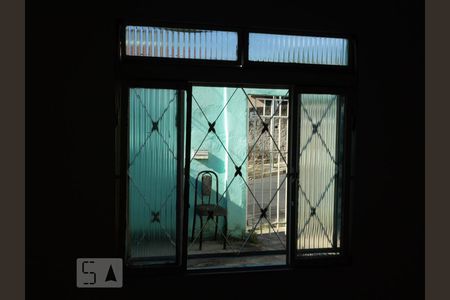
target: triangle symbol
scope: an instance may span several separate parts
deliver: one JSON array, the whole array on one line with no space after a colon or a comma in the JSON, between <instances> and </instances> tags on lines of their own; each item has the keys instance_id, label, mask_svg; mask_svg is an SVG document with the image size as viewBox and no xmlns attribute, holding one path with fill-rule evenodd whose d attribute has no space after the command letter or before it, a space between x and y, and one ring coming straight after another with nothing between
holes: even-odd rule
<instances>
[{"instance_id":1,"label":"triangle symbol","mask_svg":"<svg viewBox=\"0 0 450 300\"><path fill-rule=\"evenodd\" d=\"M112 268L112 265L110 265L105 281L105 282L110 281L117 281L116 277Z\"/></svg>"}]
</instances>

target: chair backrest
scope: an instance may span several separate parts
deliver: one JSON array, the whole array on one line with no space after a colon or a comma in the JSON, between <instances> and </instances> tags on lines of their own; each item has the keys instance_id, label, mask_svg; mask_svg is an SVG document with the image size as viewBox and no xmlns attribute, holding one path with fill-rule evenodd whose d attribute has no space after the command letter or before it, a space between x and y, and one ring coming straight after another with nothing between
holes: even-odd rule
<instances>
[{"instance_id":1,"label":"chair backrest","mask_svg":"<svg viewBox=\"0 0 450 300\"><path fill-rule=\"evenodd\" d=\"M202 175L202 196L206 196L210 197L211 196L212 182L212 176L208 173L206 173Z\"/></svg>"},{"instance_id":2,"label":"chair backrest","mask_svg":"<svg viewBox=\"0 0 450 300\"><path fill-rule=\"evenodd\" d=\"M218 204L219 196L218 174L213 171L209 170L205 170L198 173L196 180L195 187L195 204L193 205L197 205L197 198L199 193L198 188L199 188L198 183L200 177L201 175L201 182L202 180L201 189L201 204L205 204L204 201L206 196L208 199L208 204L211 204L212 185L213 181L213 175L215 178L216 188L215 203Z\"/></svg>"}]
</instances>

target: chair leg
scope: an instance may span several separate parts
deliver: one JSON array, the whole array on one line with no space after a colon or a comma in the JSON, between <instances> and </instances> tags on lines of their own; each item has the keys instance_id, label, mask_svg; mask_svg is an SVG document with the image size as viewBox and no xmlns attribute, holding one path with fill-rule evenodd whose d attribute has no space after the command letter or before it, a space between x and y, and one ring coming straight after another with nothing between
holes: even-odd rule
<instances>
[{"instance_id":1,"label":"chair leg","mask_svg":"<svg viewBox=\"0 0 450 300\"><path fill-rule=\"evenodd\" d=\"M203 220L202 216L198 216L200 217L200 231L201 229L200 234L199 249L200 250L202 250L202 246L203 232Z\"/></svg>"},{"instance_id":2,"label":"chair leg","mask_svg":"<svg viewBox=\"0 0 450 300\"><path fill-rule=\"evenodd\" d=\"M218 221L219 219L217 215L216 217L215 232L215 240L217 240L218 225Z\"/></svg>"},{"instance_id":3,"label":"chair leg","mask_svg":"<svg viewBox=\"0 0 450 300\"><path fill-rule=\"evenodd\" d=\"M191 238L191 242L193 242L194 241L195 233L196 217L197 215L195 211L194 210L193 222L192 233Z\"/></svg>"},{"instance_id":4,"label":"chair leg","mask_svg":"<svg viewBox=\"0 0 450 300\"><path fill-rule=\"evenodd\" d=\"M225 251L226 247L227 229L228 224L227 223L227 216L224 216L224 231L223 229L224 235L224 243L223 248Z\"/></svg>"}]
</instances>

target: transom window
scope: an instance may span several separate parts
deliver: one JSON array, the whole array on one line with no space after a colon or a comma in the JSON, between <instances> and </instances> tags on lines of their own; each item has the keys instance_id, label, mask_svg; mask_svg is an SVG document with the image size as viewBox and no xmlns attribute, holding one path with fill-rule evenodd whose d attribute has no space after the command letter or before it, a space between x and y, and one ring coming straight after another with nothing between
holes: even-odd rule
<instances>
[{"instance_id":1,"label":"transom window","mask_svg":"<svg viewBox=\"0 0 450 300\"><path fill-rule=\"evenodd\" d=\"M249 60L253 61L264 62L295 63L311 64L334 65L342 65L344 66L348 64L348 40L341 38L319 37L274 34L258 33L249 33Z\"/></svg>"},{"instance_id":2,"label":"transom window","mask_svg":"<svg viewBox=\"0 0 450 300\"><path fill-rule=\"evenodd\" d=\"M237 61L238 39L238 32L194 29L184 29L155 27L133 26L127 26L125 42L126 46L126 54L132 56L138 56L168 58L195 59L212 60Z\"/></svg>"}]
</instances>

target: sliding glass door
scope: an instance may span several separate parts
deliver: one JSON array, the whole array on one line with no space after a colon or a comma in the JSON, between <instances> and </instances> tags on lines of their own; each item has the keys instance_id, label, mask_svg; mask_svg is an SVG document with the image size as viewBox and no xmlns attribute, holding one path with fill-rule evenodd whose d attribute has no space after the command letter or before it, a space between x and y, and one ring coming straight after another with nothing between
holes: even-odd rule
<instances>
[{"instance_id":1,"label":"sliding glass door","mask_svg":"<svg viewBox=\"0 0 450 300\"><path fill-rule=\"evenodd\" d=\"M189 196L188 225L188 234L187 265L188 269L208 268L223 268L286 265L287 177L288 159L289 89L227 87L215 86L192 86L192 107L190 137L190 166L188 183L190 191Z\"/></svg>"},{"instance_id":2,"label":"sliding glass door","mask_svg":"<svg viewBox=\"0 0 450 300\"><path fill-rule=\"evenodd\" d=\"M133 87L128 88L127 140L128 150L127 187L127 234L126 247L127 263L132 266L169 264L190 269L258 267L287 265L291 258L341 254L342 242L344 179L345 98L337 94L300 93L296 99L290 96L291 89L229 86L192 85L187 98L185 90L161 88Z\"/></svg>"},{"instance_id":3,"label":"sliding glass door","mask_svg":"<svg viewBox=\"0 0 450 300\"><path fill-rule=\"evenodd\" d=\"M298 111L300 120L299 133L299 144L296 150L299 157L299 165L297 227L297 255L301 256L322 255L335 255L340 253L341 241L344 159L344 97L333 94L305 94L298 95L300 104Z\"/></svg>"}]
</instances>

